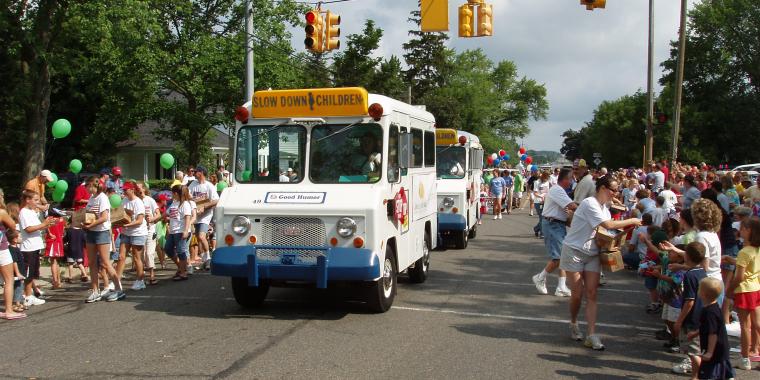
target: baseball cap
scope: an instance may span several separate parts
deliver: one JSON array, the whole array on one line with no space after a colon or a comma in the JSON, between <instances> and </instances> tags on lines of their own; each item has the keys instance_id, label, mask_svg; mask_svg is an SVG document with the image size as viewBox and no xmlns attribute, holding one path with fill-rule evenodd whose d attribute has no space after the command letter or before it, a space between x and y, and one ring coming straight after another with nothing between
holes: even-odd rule
<instances>
[{"instance_id":1,"label":"baseball cap","mask_svg":"<svg viewBox=\"0 0 760 380\"><path fill-rule=\"evenodd\" d=\"M120 176L122 173L121 168L117 166L116 166L112 168L112 174L116 176Z\"/></svg>"},{"instance_id":2,"label":"baseball cap","mask_svg":"<svg viewBox=\"0 0 760 380\"><path fill-rule=\"evenodd\" d=\"M52 174L50 170L45 169L40 172L40 176L42 176L46 178L49 182L53 181L53 179Z\"/></svg>"},{"instance_id":3,"label":"baseball cap","mask_svg":"<svg viewBox=\"0 0 760 380\"><path fill-rule=\"evenodd\" d=\"M578 162L578 167L587 167L587 163L586 163L585 159L580 159Z\"/></svg>"},{"instance_id":4,"label":"baseball cap","mask_svg":"<svg viewBox=\"0 0 760 380\"><path fill-rule=\"evenodd\" d=\"M111 174L111 172L108 168L104 168L100 170L99 174L102 175L106 174L109 175Z\"/></svg>"},{"instance_id":5,"label":"baseball cap","mask_svg":"<svg viewBox=\"0 0 760 380\"><path fill-rule=\"evenodd\" d=\"M292 168L288 168L287 171L287 172L291 172L294 170Z\"/></svg>"},{"instance_id":6,"label":"baseball cap","mask_svg":"<svg viewBox=\"0 0 760 380\"><path fill-rule=\"evenodd\" d=\"M128 181L124 183L122 187L124 191L129 190L136 190L137 187L135 183L131 181Z\"/></svg>"},{"instance_id":7,"label":"baseball cap","mask_svg":"<svg viewBox=\"0 0 760 380\"><path fill-rule=\"evenodd\" d=\"M207 169L204 166L200 165L195 168L195 172L197 173L199 172L205 175L209 174L208 173Z\"/></svg>"}]
</instances>

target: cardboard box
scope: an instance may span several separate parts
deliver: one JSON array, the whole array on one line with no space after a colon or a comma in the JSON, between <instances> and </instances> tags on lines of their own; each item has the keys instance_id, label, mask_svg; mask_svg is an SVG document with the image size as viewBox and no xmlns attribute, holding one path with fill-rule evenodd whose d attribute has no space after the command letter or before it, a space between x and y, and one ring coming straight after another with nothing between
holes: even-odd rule
<instances>
[{"instance_id":1,"label":"cardboard box","mask_svg":"<svg viewBox=\"0 0 760 380\"><path fill-rule=\"evenodd\" d=\"M211 202L211 200L207 198L202 198L198 199L194 199L194 201L198 207L204 207Z\"/></svg>"},{"instance_id":2,"label":"cardboard box","mask_svg":"<svg viewBox=\"0 0 760 380\"><path fill-rule=\"evenodd\" d=\"M604 252L619 251L625 243L626 236L628 231L626 230L614 230L610 231L600 226L596 230L596 241L600 252Z\"/></svg>"},{"instance_id":3,"label":"cardboard box","mask_svg":"<svg viewBox=\"0 0 760 380\"><path fill-rule=\"evenodd\" d=\"M624 264L622 255L620 251L616 250L617 251L605 252L600 253L600 261L602 268L603 272L615 272L624 269Z\"/></svg>"},{"instance_id":4,"label":"cardboard box","mask_svg":"<svg viewBox=\"0 0 760 380\"><path fill-rule=\"evenodd\" d=\"M123 207L120 207L115 209L111 209L111 214L110 218L111 224L117 226L126 224L131 222L131 219Z\"/></svg>"},{"instance_id":5,"label":"cardboard box","mask_svg":"<svg viewBox=\"0 0 760 380\"><path fill-rule=\"evenodd\" d=\"M82 228L82 225L86 223L95 221L97 218L94 213L89 213L84 209L79 209L81 210L74 211L71 217L71 226L75 228Z\"/></svg>"}]
</instances>

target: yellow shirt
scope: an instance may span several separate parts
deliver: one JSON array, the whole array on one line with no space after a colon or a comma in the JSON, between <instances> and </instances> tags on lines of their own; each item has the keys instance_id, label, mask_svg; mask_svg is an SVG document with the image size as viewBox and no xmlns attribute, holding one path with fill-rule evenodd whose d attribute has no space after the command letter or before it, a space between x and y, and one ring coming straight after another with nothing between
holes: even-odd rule
<instances>
[{"instance_id":1,"label":"yellow shirt","mask_svg":"<svg viewBox=\"0 0 760 380\"><path fill-rule=\"evenodd\" d=\"M34 191L39 195L41 204L46 204L48 203L45 197L45 184L41 183L39 177L35 177L27 182L25 186L25 190L29 190Z\"/></svg>"},{"instance_id":2,"label":"yellow shirt","mask_svg":"<svg viewBox=\"0 0 760 380\"><path fill-rule=\"evenodd\" d=\"M745 188L740 184L736 184L735 186L735 190L736 190L738 194L743 195Z\"/></svg>"},{"instance_id":3,"label":"yellow shirt","mask_svg":"<svg viewBox=\"0 0 760 380\"><path fill-rule=\"evenodd\" d=\"M760 291L760 248L757 247L745 246L738 254L736 263L737 267L741 267L745 268L743 280L735 290L736 293L747 293Z\"/></svg>"}]
</instances>

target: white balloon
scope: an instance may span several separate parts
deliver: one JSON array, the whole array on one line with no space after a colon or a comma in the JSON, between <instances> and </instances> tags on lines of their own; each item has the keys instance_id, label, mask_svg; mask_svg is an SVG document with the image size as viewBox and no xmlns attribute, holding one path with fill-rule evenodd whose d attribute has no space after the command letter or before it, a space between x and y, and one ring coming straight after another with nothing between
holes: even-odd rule
<instances>
[{"instance_id":1,"label":"white balloon","mask_svg":"<svg viewBox=\"0 0 760 380\"><path fill-rule=\"evenodd\" d=\"M497 153L492 153L491 158L495 160L497 157L498 159L498 157Z\"/></svg>"}]
</instances>

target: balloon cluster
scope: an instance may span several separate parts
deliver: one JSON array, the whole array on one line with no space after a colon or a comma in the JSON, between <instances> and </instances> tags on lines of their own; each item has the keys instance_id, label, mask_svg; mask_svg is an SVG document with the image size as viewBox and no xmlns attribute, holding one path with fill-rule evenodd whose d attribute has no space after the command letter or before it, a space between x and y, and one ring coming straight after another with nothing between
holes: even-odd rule
<instances>
[{"instance_id":1,"label":"balloon cluster","mask_svg":"<svg viewBox=\"0 0 760 380\"><path fill-rule=\"evenodd\" d=\"M486 157L487 163L490 165L498 166L502 161L507 161L511 158L510 157L506 152L504 149L500 149L497 153L493 153L489 156Z\"/></svg>"}]
</instances>

